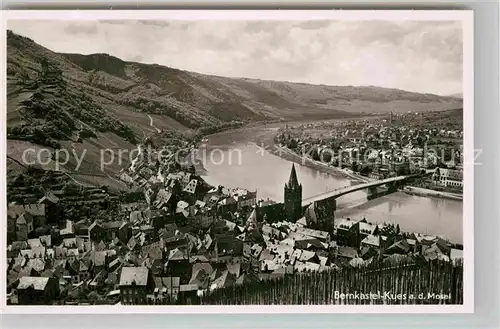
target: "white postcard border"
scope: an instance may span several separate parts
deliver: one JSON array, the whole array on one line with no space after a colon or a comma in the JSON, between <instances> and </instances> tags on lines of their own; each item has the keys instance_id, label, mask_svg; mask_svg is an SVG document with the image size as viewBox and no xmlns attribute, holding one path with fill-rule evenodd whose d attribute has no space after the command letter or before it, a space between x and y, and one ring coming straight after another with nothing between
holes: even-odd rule
<instances>
[{"instance_id":1,"label":"white postcard border","mask_svg":"<svg viewBox=\"0 0 500 329\"><path fill-rule=\"evenodd\" d=\"M143 10L137 11L101 10L91 11L69 10L1 11L1 23L3 32L7 30L7 20L96 20L100 19L115 20L147 19L152 20L340 20L347 20L435 21L445 21L458 20L463 22L463 50L464 150L464 199L463 203L464 269L464 305L243 305L239 306L229 305L215 306L211 305L193 306L66 306L6 306L6 280L0 279L0 312L12 314L145 314L168 313L176 314L281 313L474 313L474 168L475 164L474 137L474 105L473 12L469 10L250 10L231 10L229 16L227 10L175 10L157 11ZM2 197L0 201L1 222L0 229L0 237L6 237L6 216L7 212L6 197ZM6 177L6 137L0 141L0 177ZM0 96L1 111L0 130L6 136L6 95L2 92ZM0 52L2 66L1 75L1 89L6 91L6 51ZM6 274L6 243L0 243L0 270ZM0 46L6 50L6 32L0 36ZM4 181L0 186L0 194L6 196L6 185Z\"/></svg>"}]
</instances>

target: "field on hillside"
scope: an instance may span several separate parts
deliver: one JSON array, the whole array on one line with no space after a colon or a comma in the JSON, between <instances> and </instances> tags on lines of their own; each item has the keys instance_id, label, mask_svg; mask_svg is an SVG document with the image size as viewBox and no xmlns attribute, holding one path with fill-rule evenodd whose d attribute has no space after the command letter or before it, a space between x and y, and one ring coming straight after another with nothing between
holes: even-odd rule
<instances>
[{"instance_id":1,"label":"field on hillside","mask_svg":"<svg viewBox=\"0 0 500 329\"><path fill-rule=\"evenodd\" d=\"M27 38L7 31L7 115L9 150L14 154L19 154L34 143L48 147L65 149L80 156L86 152L79 170L81 174L101 174L101 149L131 150L147 136L159 136L166 132L173 132L192 137L250 123L275 121L324 120L338 118L359 117L364 113L385 112L430 111L458 108L462 108L462 100L458 98L408 92L402 90L372 87L332 86L238 78L228 78L195 73L164 66L128 62L106 54L81 55L56 53ZM106 167L104 174L113 176L128 163L123 158L121 164L113 163ZM78 163L73 156L63 168L71 173Z\"/></svg>"}]
</instances>

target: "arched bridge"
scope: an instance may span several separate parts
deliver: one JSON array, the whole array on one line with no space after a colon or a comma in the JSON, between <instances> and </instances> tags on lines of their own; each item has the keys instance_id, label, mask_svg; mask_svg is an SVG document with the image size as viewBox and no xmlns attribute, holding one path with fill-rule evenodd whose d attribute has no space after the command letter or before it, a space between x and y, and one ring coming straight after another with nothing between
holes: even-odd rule
<instances>
[{"instance_id":1,"label":"arched bridge","mask_svg":"<svg viewBox=\"0 0 500 329\"><path fill-rule=\"evenodd\" d=\"M401 176L393 177L381 180L350 186L335 189L331 191L327 192L311 197L302 200L302 206L304 207L309 205L315 202L325 200L327 199L333 201L335 199L347 194L357 191L367 189L376 189L376 187L384 185L389 185L389 189L393 188L397 189L398 185L408 179L420 176L421 175L415 174L416 175Z\"/></svg>"}]
</instances>

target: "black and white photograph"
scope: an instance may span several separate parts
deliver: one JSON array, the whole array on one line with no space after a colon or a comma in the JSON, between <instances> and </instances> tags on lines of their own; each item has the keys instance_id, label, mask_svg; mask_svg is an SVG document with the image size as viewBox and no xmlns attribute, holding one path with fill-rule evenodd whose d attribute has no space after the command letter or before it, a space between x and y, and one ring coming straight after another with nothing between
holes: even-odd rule
<instances>
[{"instance_id":1,"label":"black and white photograph","mask_svg":"<svg viewBox=\"0 0 500 329\"><path fill-rule=\"evenodd\" d=\"M2 153L6 158L6 194L2 202L4 298L5 309L30 306L105 310L111 312L131 306L168 312L173 306L196 310L217 306L260 311L266 308L278 312L289 307L336 312L361 305L390 312L398 307L454 312L473 305L473 165L479 151L473 150L472 14L467 11L350 11L309 13L305 11L191 11L135 12L11 11L5 21L6 68L2 113L6 115Z\"/></svg>"}]
</instances>

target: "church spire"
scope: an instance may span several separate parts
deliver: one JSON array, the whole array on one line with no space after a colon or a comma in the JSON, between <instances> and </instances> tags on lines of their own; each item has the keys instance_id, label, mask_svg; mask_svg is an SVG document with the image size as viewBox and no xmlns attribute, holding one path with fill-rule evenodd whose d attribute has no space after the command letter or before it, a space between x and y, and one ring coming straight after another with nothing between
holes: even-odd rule
<instances>
[{"instance_id":1,"label":"church spire","mask_svg":"<svg viewBox=\"0 0 500 329\"><path fill-rule=\"evenodd\" d=\"M284 208L286 217L288 221L295 222L301 217L302 213L302 186L299 184L294 164L293 163L288 183L284 186Z\"/></svg>"},{"instance_id":2,"label":"church spire","mask_svg":"<svg viewBox=\"0 0 500 329\"><path fill-rule=\"evenodd\" d=\"M288 183L288 187L295 187L299 186L298 180L294 164L292 164L292 167Z\"/></svg>"}]
</instances>

